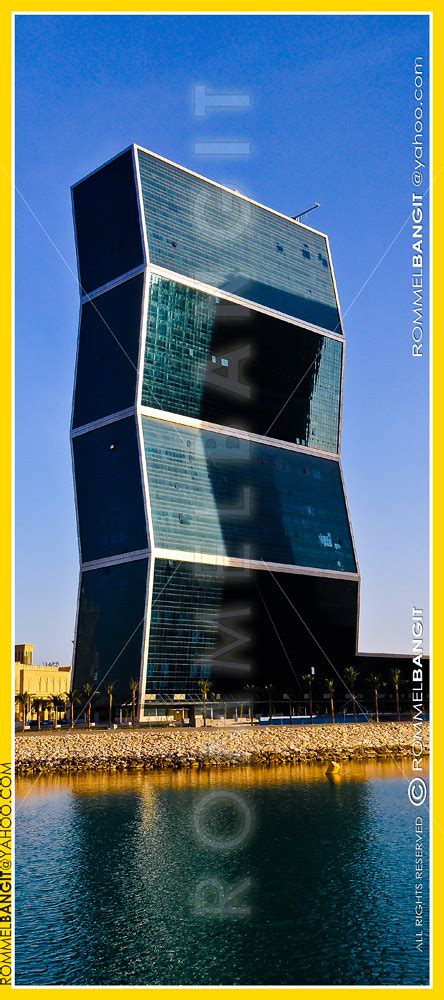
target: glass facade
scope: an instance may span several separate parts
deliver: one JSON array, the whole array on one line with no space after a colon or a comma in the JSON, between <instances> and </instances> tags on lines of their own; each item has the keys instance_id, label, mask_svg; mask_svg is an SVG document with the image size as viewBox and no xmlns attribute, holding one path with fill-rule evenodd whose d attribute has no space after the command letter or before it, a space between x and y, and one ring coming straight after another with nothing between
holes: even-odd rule
<instances>
[{"instance_id":1,"label":"glass facade","mask_svg":"<svg viewBox=\"0 0 444 1000\"><path fill-rule=\"evenodd\" d=\"M144 277L143 273L84 303L81 308L81 315L73 419L73 427L78 427L135 405Z\"/></svg>"},{"instance_id":2,"label":"glass facade","mask_svg":"<svg viewBox=\"0 0 444 1000\"><path fill-rule=\"evenodd\" d=\"M115 683L114 700L116 704L130 698L129 680L132 676L138 681L142 649L144 626L148 563L147 558L130 562L82 572L74 665L74 686L79 692L86 682L97 688L102 684ZM102 703L105 698L102 690Z\"/></svg>"},{"instance_id":3,"label":"glass facade","mask_svg":"<svg viewBox=\"0 0 444 1000\"><path fill-rule=\"evenodd\" d=\"M72 188L81 291L88 294L111 284L91 299L82 296L73 419L72 446L82 567L74 663L74 687L116 681L115 703L129 700L129 679L140 680L146 667L148 692L196 694L199 678L211 677L216 691L235 692L249 683L291 686L296 670L339 668L354 662L359 582L339 462L339 436L344 345L326 237L135 147L125 152ZM211 566L208 558L252 560L266 566L259 570ZM151 547L153 591L149 606L148 559L144 556ZM142 644L146 626L149 631L148 663L143 662ZM187 426L188 419L214 425L214 430ZM190 286L197 281L212 287L211 293ZM227 292L246 301L241 305L224 297ZM146 247L140 229L143 214L146 222ZM109 419L134 407L130 417ZM238 431L254 434L259 440L249 441ZM134 157L139 165L141 185L137 184ZM152 266L170 273L153 274ZM278 574L266 568L278 563Z\"/></svg>"},{"instance_id":4,"label":"glass facade","mask_svg":"<svg viewBox=\"0 0 444 1000\"><path fill-rule=\"evenodd\" d=\"M271 575L267 570L246 570L156 559L155 565L147 673L147 691L197 693L199 678L212 677L216 690L239 691L247 684L261 685L272 682L281 691L297 688L297 678L311 666L324 673L330 673L330 659L338 670L346 666L354 659L358 592L358 582L279 573ZM283 643L276 641L276 628Z\"/></svg>"},{"instance_id":5,"label":"glass facade","mask_svg":"<svg viewBox=\"0 0 444 1000\"><path fill-rule=\"evenodd\" d=\"M147 548L147 535L135 417L130 417L82 434L73 438L74 465L82 561L87 562Z\"/></svg>"},{"instance_id":6,"label":"glass facade","mask_svg":"<svg viewBox=\"0 0 444 1000\"><path fill-rule=\"evenodd\" d=\"M156 547L248 558L338 571L356 572L339 466L336 461L239 439L224 433L199 430L145 416L143 426L155 543Z\"/></svg>"},{"instance_id":7,"label":"glass facade","mask_svg":"<svg viewBox=\"0 0 444 1000\"><path fill-rule=\"evenodd\" d=\"M246 200L207 181L138 149L138 157L151 262L187 277L203 282L319 326L342 333L325 237Z\"/></svg>"},{"instance_id":8,"label":"glass facade","mask_svg":"<svg viewBox=\"0 0 444 1000\"><path fill-rule=\"evenodd\" d=\"M217 643L217 619L223 607L224 581L209 567L156 559L154 576L147 674L147 691L165 690L187 692L192 688L197 689L199 679L210 676L210 660Z\"/></svg>"},{"instance_id":9,"label":"glass facade","mask_svg":"<svg viewBox=\"0 0 444 1000\"><path fill-rule=\"evenodd\" d=\"M73 187L72 192L78 256L79 279L83 293L89 293L144 263L144 254L141 233L138 202L135 182L132 150L128 150Z\"/></svg>"},{"instance_id":10,"label":"glass facade","mask_svg":"<svg viewBox=\"0 0 444 1000\"><path fill-rule=\"evenodd\" d=\"M143 405L262 434L269 432L273 437L327 452L337 453L343 347L341 342L218 298L180 283L151 275L142 396Z\"/></svg>"}]
</instances>

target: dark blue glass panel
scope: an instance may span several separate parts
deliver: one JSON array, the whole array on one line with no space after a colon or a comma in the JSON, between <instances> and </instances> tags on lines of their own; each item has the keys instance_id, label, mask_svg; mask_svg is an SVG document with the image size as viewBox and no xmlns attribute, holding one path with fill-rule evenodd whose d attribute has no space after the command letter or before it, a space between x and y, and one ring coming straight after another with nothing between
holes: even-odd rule
<instances>
[{"instance_id":1,"label":"dark blue glass panel","mask_svg":"<svg viewBox=\"0 0 444 1000\"><path fill-rule=\"evenodd\" d=\"M135 182L132 151L128 150L84 180L73 186L73 200L79 268L80 283L84 292L91 292L143 263L144 259Z\"/></svg>"},{"instance_id":2,"label":"dark blue glass panel","mask_svg":"<svg viewBox=\"0 0 444 1000\"><path fill-rule=\"evenodd\" d=\"M147 548L147 534L135 418L130 417L82 434L73 439L74 462L82 561L85 562Z\"/></svg>"},{"instance_id":3,"label":"dark blue glass panel","mask_svg":"<svg viewBox=\"0 0 444 1000\"><path fill-rule=\"evenodd\" d=\"M135 404L143 286L143 275L139 275L82 304L74 406L73 426L78 427L129 407Z\"/></svg>"},{"instance_id":4,"label":"dark blue glass panel","mask_svg":"<svg viewBox=\"0 0 444 1000\"><path fill-rule=\"evenodd\" d=\"M235 305L182 284L153 275L151 279L142 397L144 405L247 430L328 452L337 452L341 385L342 343L256 311Z\"/></svg>"},{"instance_id":5,"label":"dark blue glass panel","mask_svg":"<svg viewBox=\"0 0 444 1000\"><path fill-rule=\"evenodd\" d=\"M356 572L356 569L338 461L234 438L228 434L193 429L148 417L142 419L156 547L248 558L339 571Z\"/></svg>"},{"instance_id":6,"label":"dark blue glass panel","mask_svg":"<svg viewBox=\"0 0 444 1000\"><path fill-rule=\"evenodd\" d=\"M272 682L280 695L287 690L299 691L303 700L301 677L313 666L322 679L333 674L332 664L341 673L355 658L358 590L357 582L281 573L272 575L266 570L251 571L156 559L155 566L147 674L147 691L186 693L197 693L199 678L210 678L215 692L233 692L241 690L247 684L262 685Z\"/></svg>"},{"instance_id":7,"label":"dark blue glass panel","mask_svg":"<svg viewBox=\"0 0 444 1000\"><path fill-rule=\"evenodd\" d=\"M106 702L105 685L115 681L114 704L130 699L129 681L131 677L139 680L144 622L148 561L144 559L82 573L74 666L73 687L80 691L85 683L90 683L95 688L102 686L100 701Z\"/></svg>"},{"instance_id":8,"label":"dark blue glass panel","mask_svg":"<svg viewBox=\"0 0 444 1000\"><path fill-rule=\"evenodd\" d=\"M203 179L139 150L138 154L150 257L153 263L327 329L341 331L338 311L325 237L248 201Z\"/></svg>"}]
</instances>

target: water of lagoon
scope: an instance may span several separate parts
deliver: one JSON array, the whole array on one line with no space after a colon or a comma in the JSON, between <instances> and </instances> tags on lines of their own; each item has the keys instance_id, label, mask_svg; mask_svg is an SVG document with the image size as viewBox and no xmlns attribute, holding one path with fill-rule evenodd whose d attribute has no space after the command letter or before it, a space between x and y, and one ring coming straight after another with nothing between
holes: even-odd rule
<instances>
[{"instance_id":1,"label":"water of lagoon","mask_svg":"<svg viewBox=\"0 0 444 1000\"><path fill-rule=\"evenodd\" d=\"M339 985L426 984L428 980L427 904L424 913L422 952L417 947L415 916L415 822L420 815L426 844L428 810L411 806L407 794L409 774L392 763L345 764L339 777L327 779L324 765L178 772L57 776L17 780L16 885L16 984L21 985L198 985ZM427 862L420 882L427 903Z\"/></svg>"}]
</instances>

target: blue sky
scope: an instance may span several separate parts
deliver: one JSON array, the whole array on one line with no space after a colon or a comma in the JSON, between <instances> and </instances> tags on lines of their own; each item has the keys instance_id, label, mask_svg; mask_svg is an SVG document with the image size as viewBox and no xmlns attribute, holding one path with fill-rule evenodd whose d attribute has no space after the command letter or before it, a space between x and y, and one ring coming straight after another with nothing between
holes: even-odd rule
<instances>
[{"instance_id":1,"label":"blue sky","mask_svg":"<svg viewBox=\"0 0 444 1000\"><path fill-rule=\"evenodd\" d=\"M366 651L411 651L411 604L427 607L427 347L423 362L411 357L411 225L396 236L410 212L412 191L415 57L421 54L427 67L428 21L420 16L35 16L16 17L16 256L16 641L36 642L36 660L71 661L78 578L78 555L69 440L69 428L78 320L78 295L69 185L134 141L292 216L317 201L322 205L306 220L329 234L347 337L342 446L343 467L362 577L360 649ZM205 84L209 92L248 94L250 106L243 110L219 110L202 117L195 115L194 87ZM195 142L234 139L251 144L248 156L196 155Z\"/></svg>"}]
</instances>

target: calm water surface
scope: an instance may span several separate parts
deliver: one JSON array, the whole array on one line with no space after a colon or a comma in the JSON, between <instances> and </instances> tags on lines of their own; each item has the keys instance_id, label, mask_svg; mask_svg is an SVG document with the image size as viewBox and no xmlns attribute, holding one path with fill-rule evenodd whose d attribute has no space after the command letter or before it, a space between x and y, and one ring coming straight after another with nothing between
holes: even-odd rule
<instances>
[{"instance_id":1,"label":"calm water surface","mask_svg":"<svg viewBox=\"0 0 444 1000\"><path fill-rule=\"evenodd\" d=\"M415 817L422 816L427 834L427 809L415 809L407 798L407 781L395 763L367 765L344 765L340 778L326 779L323 767L298 767L186 773L90 775L17 781L16 888L16 981L18 985L271 984L424 984L428 983L427 933L421 954L415 947Z\"/></svg>"}]
</instances>

